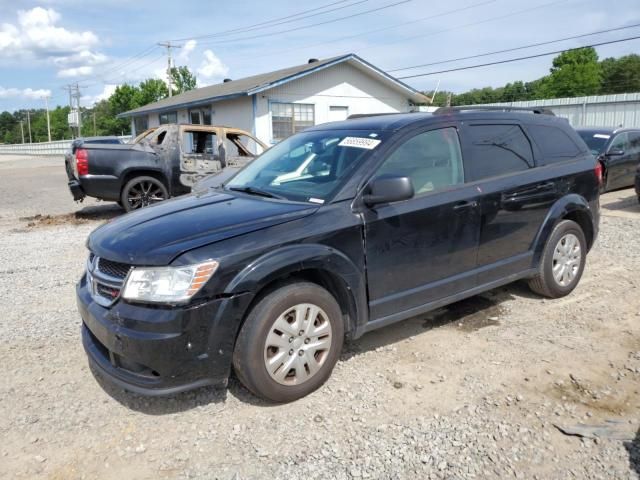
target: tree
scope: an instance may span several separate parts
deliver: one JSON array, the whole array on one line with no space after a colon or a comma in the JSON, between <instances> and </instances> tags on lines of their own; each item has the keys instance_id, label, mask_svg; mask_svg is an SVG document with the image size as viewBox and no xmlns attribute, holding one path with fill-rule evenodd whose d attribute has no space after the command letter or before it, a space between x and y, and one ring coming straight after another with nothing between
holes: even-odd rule
<instances>
[{"instance_id":1,"label":"tree","mask_svg":"<svg viewBox=\"0 0 640 480\"><path fill-rule=\"evenodd\" d=\"M613 58L606 58L601 62L602 80L601 88L599 93L604 94L611 94L629 92L636 92L640 91L640 55L632 54L615 59Z\"/></svg>"},{"instance_id":2,"label":"tree","mask_svg":"<svg viewBox=\"0 0 640 480\"><path fill-rule=\"evenodd\" d=\"M195 75L185 66L181 66L177 67L173 67L171 70L172 83L174 88L172 90L174 95L182 93L196 88L197 81Z\"/></svg>"},{"instance_id":3,"label":"tree","mask_svg":"<svg viewBox=\"0 0 640 480\"><path fill-rule=\"evenodd\" d=\"M600 65L598 61L598 56L594 48L589 47L566 51L555 57L547 81L543 82L542 93L547 97L570 97L594 95L600 91L601 77Z\"/></svg>"},{"instance_id":4,"label":"tree","mask_svg":"<svg viewBox=\"0 0 640 480\"><path fill-rule=\"evenodd\" d=\"M136 93L134 96L135 102L138 106L143 106L160 100L164 98L168 97L168 89L164 81L159 79L151 78L140 83Z\"/></svg>"}]
</instances>

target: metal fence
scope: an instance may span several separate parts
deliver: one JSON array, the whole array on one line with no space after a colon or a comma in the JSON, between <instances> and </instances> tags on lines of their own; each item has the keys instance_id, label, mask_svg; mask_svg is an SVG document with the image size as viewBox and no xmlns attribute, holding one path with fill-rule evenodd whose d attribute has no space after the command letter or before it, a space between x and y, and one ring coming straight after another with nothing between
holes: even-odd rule
<instances>
[{"instance_id":1,"label":"metal fence","mask_svg":"<svg viewBox=\"0 0 640 480\"><path fill-rule=\"evenodd\" d=\"M72 140L63 140L59 141L45 142L37 143L15 144L0 144L0 155L24 155L37 156L60 155L64 155L70 148ZM132 136L118 136L125 143L130 140Z\"/></svg>"},{"instance_id":2,"label":"metal fence","mask_svg":"<svg viewBox=\"0 0 640 480\"><path fill-rule=\"evenodd\" d=\"M544 107L549 108L559 117L567 118L573 127L593 126L602 127L640 127L640 93L621 94L604 95L570 98L561 98L488 104L492 106L535 107Z\"/></svg>"}]
</instances>

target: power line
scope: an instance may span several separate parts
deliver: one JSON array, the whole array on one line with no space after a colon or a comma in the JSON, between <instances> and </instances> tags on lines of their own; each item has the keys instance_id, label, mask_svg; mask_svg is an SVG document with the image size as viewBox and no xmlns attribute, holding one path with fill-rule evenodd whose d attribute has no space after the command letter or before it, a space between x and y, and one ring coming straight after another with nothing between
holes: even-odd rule
<instances>
[{"instance_id":1,"label":"power line","mask_svg":"<svg viewBox=\"0 0 640 480\"><path fill-rule=\"evenodd\" d=\"M595 43L590 45L561 50L520 57L492 62L438 71L418 74L408 76L398 77L400 79L407 79L433 75L453 72L478 68L489 66L514 62L529 59L558 54L569 51L579 50L585 48L591 48L599 46L624 42L633 40L640 39L640 36L634 36L621 39L604 42Z\"/></svg>"},{"instance_id":2,"label":"power line","mask_svg":"<svg viewBox=\"0 0 640 480\"><path fill-rule=\"evenodd\" d=\"M354 0L343 0L332 3L319 7L294 14L251 25L244 27L240 27L210 34L205 34L177 39L171 41L185 41L206 38L218 37L236 33L242 33L276 26L287 23L295 22L304 19L326 14L335 11L348 8L371 0L360 0L349 4L308 15L305 14L318 11L335 5L345 3Z\"/></svg>"},{"instance_id":3,"label":"power line","mask_svg":"<svg viewBox=\"0 0 640 480\"><path fill-rule=\"evenodd\" d=\"M437 18L446 16L468 10L478 7L487 5L491 3L495 3L498 0L486 0L481 2L458 8L432 15L393 25L346 36L331 39L327 41L311 44L301 46L290 49L267 53L265 56L274 56L298 50L316 47L351 39L370 34L388 30ZM251 57L254 55L244 55L240 57ZM235 57L238 58L237 54Z\"/></svg>"},{"instance_id":4,"label":"power line","mask_svg":"<svg viewBox=\"0 0 640 480\"><path fill-rule=\"evenodd\" d=\"M386 70L388 72L393 72L412 69L464 60L472 59L496 54L509 52L536 47L585 37L632 28L640 26L640 23L636 24L609 29L593 32L542 42L506 49L479 54L434 62L411 66Z\"/></svg>"},{"instance_id":5,"label":"power line","mask_svg":"<svg viewBox=\"0 0 640 480\"><path fill-rule=\"evenodd\" d=\"M222 44L231 43L239 41L255 39L287 33L341 21L394 7L414 1L415 0L402 0L397 2L372 9L367 10L338 18L312 24L305 25L293 28L250 36L237 38L233 39L210 42L202 42L200 43L209 45L214 44Z\"/></svg>"}]
</instances>

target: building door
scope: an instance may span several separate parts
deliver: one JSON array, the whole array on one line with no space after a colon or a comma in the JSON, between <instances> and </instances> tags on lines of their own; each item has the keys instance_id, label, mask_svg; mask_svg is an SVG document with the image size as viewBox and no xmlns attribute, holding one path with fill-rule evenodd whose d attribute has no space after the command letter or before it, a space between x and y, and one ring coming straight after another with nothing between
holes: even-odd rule
<instances>
[{"instance_id":1,"label":"building door","mask_svg":"<svg viewBox=\"0 0 640 480\"><path fill-rule=\"evenodd\" d=\"M332 122L346 120L348 116L348 107L344 106L329 106L329 122Z\"/></svg>"}]
</instances>

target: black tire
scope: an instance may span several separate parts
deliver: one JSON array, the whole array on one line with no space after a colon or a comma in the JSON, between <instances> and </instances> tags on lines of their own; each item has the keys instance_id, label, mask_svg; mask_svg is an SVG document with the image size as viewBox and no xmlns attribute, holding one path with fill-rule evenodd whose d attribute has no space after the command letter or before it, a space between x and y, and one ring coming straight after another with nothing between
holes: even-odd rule
<instances>
[{"instance_id":1,"label":"black tire","mask_svg":"<svg viewBox=\"0 0 640 480\"><path fill-rule=\"evenodd\" d=\"M319 388L329 378L342 350L344 338L344 327L341 309L333 296L323 288L308 281L284 285L266 295L251 309L238 335L233 355L233 364L236 374L245 387L257 396L279 403L290 402L305 396ZM325 338L330 346L326 352L310 352L311 356L318 354L322 362L315 374L300 383L284 384L278 382L267 369L266 358L268 354L273 354L274 364L282 364L276 368L288 376L282 381L287 381L290 373L294 371L292 382L298 381L296 366L283 367L289 362L295 361L297 343L289 343L293 341L307 343L301 332L300 337L288 336L293 334L282 332L283 341L289 342L279 354L280 349L276 347L267 347L267 338L272 332L278 319L301 304L312 304L322 310L318 317L318 324L322 325L326 320L330 325L330 336ZM311 347L300 345L300 349L312 348L314 341L309 340ZM301 377L309 374L308 364L304 364L305 373ZM305 362L304 358L302 353L299 362ZM304 316L310 315L308 309ZM287 351L291 344L293 348Z\"/></svg>"},{"instance_id":2,"label":"black tire","mask_svg":"<svg viewBox=\"0 0 640 480\"><path fill-rule=\"evenodd\" d=\"M164 183L156 178L148 176L139 176L133 178L126 183L122 190L119 203L127 212L148 206L155 203L165 200L169 197L168 191Z\"/></svg>"},{"instance_id":3,"label":"black tire","mask_svg":"<svg viewBox=\"0 0 640 480\"><path fill-rule=\"evenodd\" d=\"M567 295L573 291L578 284L583 273L586 261L587 247L586 239L583 231L579 225L575 222L570 220L562 220L554 229L549 238L543 252L538 269L537 275L529 281L529 287L536 293L551 298L559 298ZM572 280L565 285L558 282L553 274L554 262L554 253L561 240L568 234L573 234L578 240L580 248L580 263Z\"/></svg>"}]
</instances>

